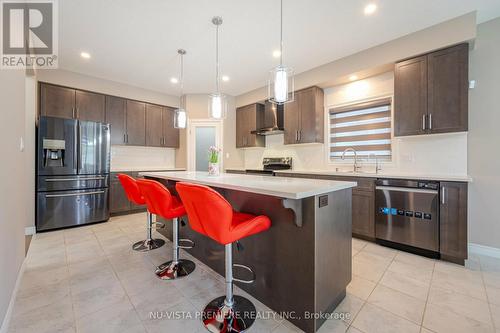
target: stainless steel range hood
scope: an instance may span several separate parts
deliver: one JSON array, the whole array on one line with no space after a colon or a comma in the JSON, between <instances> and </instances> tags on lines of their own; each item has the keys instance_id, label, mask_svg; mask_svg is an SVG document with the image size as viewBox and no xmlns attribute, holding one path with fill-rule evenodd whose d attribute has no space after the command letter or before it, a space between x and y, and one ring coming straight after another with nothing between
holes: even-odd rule
<instances>
[{"instance_id":1,"label":"stainless steel range hood","mask_svg":"<svg viewBox=\"0 0 500 333\"><path fill-rule=\"evenodd\" d=\"M264 126L255 130L250 133L254 134L267 136L265 135L271 135L280 134L284 133L284 105L277 105L267 101L265 103L264 122Z\"/></svg>"}]
</instances>

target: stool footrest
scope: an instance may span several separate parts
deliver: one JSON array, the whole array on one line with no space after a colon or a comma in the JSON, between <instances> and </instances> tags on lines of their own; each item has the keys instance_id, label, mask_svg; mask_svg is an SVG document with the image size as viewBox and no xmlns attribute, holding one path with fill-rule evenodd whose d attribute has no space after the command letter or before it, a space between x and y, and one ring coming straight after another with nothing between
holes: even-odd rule
<instances>
[{"instance_id":1,"label":"stool footrest","mask_svg":"<svg viewBox=\"0 0 500 333\"><path fill-rule=\"evenodd\" d=\"M165 223L159 222L154 222L154 225L158 228L156 229L161 229L165 228Z\"/></svg>"},{"instance_id":2,"label":"stool footrest","mask_svg":"<svg viewBox=\"0 0 500 333\"><path fill-rule=\"evenodd\" d=\"M245 280L237 278L232 277L234 281L246 284L250 284L256 281L256 275L254 271L249 267L245 265L234 263L233 266L234 267L242 268L248 271L252 274L252 279L250 280Z\"/></svg>"},{"instance_id":3,"label":"stool footrest","mask_svg":"<svg viewBox=\"0 0 500 333\"><path fill-rule=\"evenodd\" d=\"M195 246L195 242L189 239L180 239L178 240L179 246L179 248L184 249L191 249ZM181 242L188 243L191 245L180 245Z\"/></svg>"}]
</instances>

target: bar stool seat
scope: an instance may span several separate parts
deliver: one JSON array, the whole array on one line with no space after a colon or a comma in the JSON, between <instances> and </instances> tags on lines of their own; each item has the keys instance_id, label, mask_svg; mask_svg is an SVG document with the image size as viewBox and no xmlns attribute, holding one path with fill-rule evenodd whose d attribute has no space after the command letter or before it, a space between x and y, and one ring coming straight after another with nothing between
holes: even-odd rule
<instances>
[{"instance_id":1,"label":"bar stool seat","mask_svg":"<svg viewBox=\"0 0 500 333\"><path fill-rule=\"evenodd\" d=\"M202 317L204 326L211 332L218 333L243 332L250 328L255 320L256 314L255 306L247 298L233 295L233 281L244 283L252 283L255 279L255 274L248 266L232 263L232 244L246 237L260 233L270 228L271 222L267 216L257 216L245 213L235 212L229 202L217 192L207 186L178 182L176 187L187 212L191 229L211 238L217 242L225 246L225 267L226 295L217 298L208 303L204 309ZM233 278L233 266L247 269L253 273L254 279L248 281Z\"/></svg>"},{"instance_id":2,"label":"bar stool seat","mask_svg":"<svg viewBox=\"0 0 500 333\"><path fill-rule=\"evenodd\" d=\"M171 195L170 191L162 184L153 180L142 179L137 181L138 186L145 199L148 210L157 215L167 219L172 219L173 227L172 235L173 249L173 259L158 266L155 271L156 276L163 280L172 280L187 276L196 269L195 263L186 259L179 259L179 249L184 248L186 249L191 248L195 245L191 240L185 239L179 239L178 234L179 225L178 221L180 217L186 215L186 211L181 201L175 196ZM180 246L178 242L190 242L192 246Z\"/></svg>"},{"instance_id":3,"label":"bar stool seat","mask_svg":"<svg viewBox=\"0 0 500 333\"><path fill-rule=\"evenodd\" d=\"M132 177L126 174L118 174L118 178L127 196L128 200L138 205L145 205L146 203L145 199L141 193L137 184L137 181ZM160 247L164 245L165 241L161 239L152 239L153 216L149 210L147 212L147 224L146 228L147 232L146 239L133 244L132 248L137 251L144 252L152 250Z\"/></svg>"}]
</instances>

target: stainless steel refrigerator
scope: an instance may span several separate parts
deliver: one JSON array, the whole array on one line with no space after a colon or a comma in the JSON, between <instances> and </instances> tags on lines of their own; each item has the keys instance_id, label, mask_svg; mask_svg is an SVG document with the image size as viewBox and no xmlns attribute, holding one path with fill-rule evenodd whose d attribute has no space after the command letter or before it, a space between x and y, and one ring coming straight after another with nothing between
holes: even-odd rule
<instances>
[{"instance_id":1,"label":"stainless steel refrigerator","mask_svg":"<svg viewBox=\"0 0 500 333\"><path fill-rule=\"evenodd\" d=\"M37 170L36 227L37 231L49 230L109 220L109 201L110 143L110 126L106 124L87 121L49 117L41 117L37 130Z\"/></svg>"}]
</instances>

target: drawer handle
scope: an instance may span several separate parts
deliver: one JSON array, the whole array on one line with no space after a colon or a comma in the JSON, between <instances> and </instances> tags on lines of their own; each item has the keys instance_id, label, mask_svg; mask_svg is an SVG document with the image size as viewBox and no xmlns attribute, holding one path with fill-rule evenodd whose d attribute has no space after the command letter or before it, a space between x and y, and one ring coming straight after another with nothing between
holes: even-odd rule
<instances>
[{"instance_id":1,"label":"drawer handle","mask_svg":"<svg viewBox=\"0 0 500 333\"><path fill-rule=\"evenodd\" d=\"M104 177L90 177L86 178L55 178L45 179L46 182L55 182L70 181L89 180L103 180L106 178Z\"/></svg>"}]
</instances>

